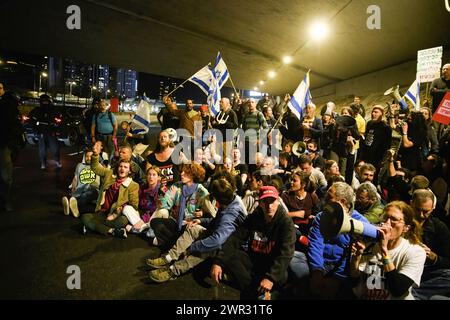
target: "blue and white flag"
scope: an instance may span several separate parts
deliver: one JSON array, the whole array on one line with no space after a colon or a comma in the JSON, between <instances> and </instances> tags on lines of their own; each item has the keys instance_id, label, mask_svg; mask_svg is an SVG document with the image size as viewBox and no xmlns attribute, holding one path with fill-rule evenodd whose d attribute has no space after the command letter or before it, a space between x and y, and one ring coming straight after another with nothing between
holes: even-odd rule
<instances>
[{"instance_id":1,"label":"blue and white flag","mask_svg":"<svg viewBox=\"0 0 450 320\"><path fill-rule=\"evenodd\" d=\"M216 64L214 69L214 73L215 77L218 82L219 89L221 89L228 79L229 77L229 73L226 65L219 51L216 58Z\"/></svg>"},{"instance_id":2,"label":"blue and white flag","mask_svg":"<svg viewBox=\"0 0 450 320\"><path fill-rule=\"evenodd\" d=\"M415 80L406 93L404 97L405 99L405 97L411 101L414 106L414 108L416 111L420 110L420 83L416 80Z\"/></svg>"},{"instance_id":3,"label":"blue and white flag","mask_svg":"<svg viewBox=\"0 0 450 320\"><path fill-rule=\"evenodd\" d=\"M208 65L201 69L190 78L188 80L195 84L206 94L204 95L209 95L209 93L212 83L214 76Z\"/></svg>"},{"instance_id":4,"label":"blue and white flag","mask_svg":"<svg viewBox=\"0 0 450 320\"><path fill-rule=\"evenodd\" d=\"M218 114L220 110L220 106L221 94L218 80L214 78L212 81L207 100L210 110L214 117Z\"/></svg>"},{"instance_id":5,"label":"blue and white flag","mask_svg":"<svg viewBox=\"0 0 450 320\"><path fill-rule=\"evenodd\" d=\"M298 87L289 101L288 105L291 111L296 115L298 119L301 119L303 115L303 111L310 102L311 102L312 98L310 92L310 85L309 70L303 80Z\"/></svg>"},{"instance_id":6,"label":"blue and white flag","mask_svg":"<svg viewBox=\"0 0 450 320\"><path fill-rule=\"evenodd\" d=\"M140 103L139 104L131 124L131 133L135 134L146 133L149 131L150 125L150 109L151 107L149 103L142 99Z\"/></svg>"}]
</instances>

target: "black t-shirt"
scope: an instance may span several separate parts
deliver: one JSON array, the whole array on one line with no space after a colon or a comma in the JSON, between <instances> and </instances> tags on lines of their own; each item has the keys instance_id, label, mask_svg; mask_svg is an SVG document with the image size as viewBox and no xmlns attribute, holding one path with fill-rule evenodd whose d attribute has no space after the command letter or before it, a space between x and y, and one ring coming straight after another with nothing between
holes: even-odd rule
<instances>
[{"instance_id":1,"label":"black t-shirt","mask_svg":"<svg viewBox=\"0 0 450 320\"><path fill-rule=\"evenodd\" d=\"M366 130L365 139L360 143L361 147L361 157L365 162L370 163L377 167L378 167L384 156L386 152L389 148L391 144L392 132L391 128L387 124L383 122L376 122L372 120L367 123Z\"/></svg>"},{"instance_id":2,"label":"black t-shirt","mask_svg":"<svg viewBox=\"0 0 450 320\"><path fill-rule=\"evenodd\" d=\"M167 160L163 162L159 161L156 157L154 152L153 152L147 157L147 161L151 164L157 167L161 170L162 179L161 180L161 184L170 187L171 185L179 180L179 177L178 166L174 164L171 157Z\"/></svg>"}]
</instances>

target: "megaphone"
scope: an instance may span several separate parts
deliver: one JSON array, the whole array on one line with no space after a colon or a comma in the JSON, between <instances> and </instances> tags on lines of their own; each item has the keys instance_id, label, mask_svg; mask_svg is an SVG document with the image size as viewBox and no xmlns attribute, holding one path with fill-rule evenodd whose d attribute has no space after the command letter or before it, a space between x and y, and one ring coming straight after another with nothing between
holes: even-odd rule
<instances>
[{"instance_id":1,"label":"megaphone","mask_svg":"<svg viewBox=\"0 0 450 320\"><path fill-rule=\"evenodd\" d=\"M341 115L336 118L336 124L339 124L337 125L346 129L349 129L355 125L356 125L356 121L353 117L345 115Z\"/></svg>"},{"instance_id":2,"label":"megaphone","mask_svg":"<svg viewBox=\"0 0 450 320\"><path fill-rule=\"evenodd\" d=\"M393 97L395 101L397 104L401 102L399 101L402 101L402 98L399 91L399 85L395 86L394 86L386 91L384 94L385 96L389 96Z\"/></svg>"},{"instance_id":3,"label":"megaphone","mask_svg":"<svg viewBox=\"0 0 450 320\"><path fill-rule=\"evenodd\" d=\"M348 233L354 235L359 235L374 240L378 240L381 235L377 228L369 223L354 219L344 212L344 210L341 204L337 202L330 202L323 208L323 212L320 219L320 231L325 240L331 239L341 234Z\"/></svg>"},{"instance_id":4,"label":"megaphone","mask_svg":"<svg viewBox=\"0 0 450 320\"><path fill-rule=\"evenodd\" d=\"M307 147L305 143L306 142L301 141L297 141L292 147L292 153L298 157L303 154L305 154Z\"/></svg>"},{"instance_id":5,"label":"megaphone","mask_svg":"<svg viewBox=\"0 0 450 320\"><path fill-rule=\"evenodd\" d=\"M177 138L177 133L175 129L171 128L166 128L168 129L163 130L168 133L169 137L169 140L174 143L176 142L178 137Z\"/></svg>"}]
</instances>

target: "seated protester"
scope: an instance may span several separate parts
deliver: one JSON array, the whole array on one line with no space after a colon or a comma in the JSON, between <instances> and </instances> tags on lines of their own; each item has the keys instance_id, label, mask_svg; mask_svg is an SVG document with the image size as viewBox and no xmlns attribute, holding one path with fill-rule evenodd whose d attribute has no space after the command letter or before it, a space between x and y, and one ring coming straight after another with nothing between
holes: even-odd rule
<instances>
[{"instance_id":1,"label":"seated protester","mask_svg":"<svg viewBox=\"0 0 450 320\"><path fill-rule=\"evenodd\" d=\"M307 257L309 265L309 271L311 275L310 282L310 288L312 296L316 298L327 299L348 299L351 295L351 284L347 267L348 265L348 257L350 253L351 237L349 234L340 234L333 238L329 239L325 239L320 231L320 224L322 213L319 213L314 220L308 236L309 244ZM326 202L337 202L344 208L344 214L348 214L351 218L369 223L357 210L353 210L354 204L354 191L349 185L343 182L337 182L330 187L326 195ZM291 262L291 269L305 270L305 266L301 266L307 261L299 251ZM299 275L304 277L304 274Z\"/></svg>"},{"instance_id":2,"label":"seated protester","mask_svg":"<svg viewBox=\"0 0 450 320\"><path fill-rule=\"evenodd\" d=\"M69 215L70 211L75 217L79 217L80 213L84 213L93 212L95 209L95 202L98 197L100 181L100 177L93 172L91 168L91 158L93 154L93 149L87 148L84 153L84 162L79 163L76 167L73 179L71 185L71 193L70 198L64 196L62 199L62 203L65 215Z\"/></svg>"},{"instance_id":3,"label":"seated protester","mask_svg":"<svg viewBox=\"0 0 450 320\"><path fill-rule=\"evenodd\" d=\"M366 163L362 165L359 170L360 174L359 175L359 183L370 182L374 184L375 184L374 180L376 173L376 169L373 165L369 163Z\"/></svg>"},{"instance_id":4,"label":"seated protester","mask_svg":"<svg viewBox=\"0 0 450 320\"><path fill-rule=\"evenodd\" d=\"M210 161L210 159L206 156L204 151L203 148L196 148L194 152L194 156L193 163L195 163L201 165L205 170L205 180L207 181L214 173L216 167L215 163Z\"/></svg>"},{"instance_id":5,"label":"seated protester","mask_svg":"<svg viewBox=\"0 0 450 320\"><path fill-rule=\"evenodd\" d=\"M336 181L345 181L345 179L340 173L339 166L337 162L333 160L326 160L324 168L324 175L328 185L331 185L330 181L333 176L334 176L341 178Z\"/></svg>"},{"instance_id":6,"label":"seated protester","mask_svg":"<svg viewBox=\"0 0 450 320\"><path fill-rule=\"evenodd\" d=\"M254 161L251 161L248 165L249 172L253 172L257 170L261 170L262 168L263 162L265 158L264 154L263 154L260 152L256 152L255 155L254 159L251 159Z\"/></svg>"},{"instance_id":7,"label":"seated protester","mask_svg":"<svg viewBox=\"0 0 450 320\"><path fill-rule=\"evenodd\" d=\"M323 172L325 167L325 160L319 153L317 142L314 140L310 140L312 141L308 142L307 147L308 155L311 159L313 167L318 169Z\"/></svg>"},{"instance_id":8,"label":"seated protester","mask_svg":"<svg viewBox=\"0 0 450 320\"><path fill-rule=\"evenodd\" d=\"M146 179L145 180L145 175L143 171L139 165L133 159L132 149L130 145L121 145L119 149L119 152L118 156L113 158L111 162L111 167L113 168L117 165L119 161L124 160L130 162L131 168L131 176L130 176L133 180L134 181L139 184L143 184Z\"/></svg>"},{"instance_id":9,"label":"seated protester","mask_svg":"<svg viewBox=\"0 0 450 320\"><path fill-rule=\"evenodd\" d=\"M279 155L279 170L280 170L277 174L282 180L284 185L288 183L289 183L291 175L291 168L289 164L290 155L289 154L285 152L281 152Z\"/></svg>"},{"instance_id":10,"label":"seated protester","mask_svg":"<svg viewBox=\"0 0 450 320\"><path fill-rule=\"evenodd\" d=\"M311 183L317 188L317 194L319 198L325 194L326 192L327 186L327 182L324 175L319 169L313 168L311 159L307 156L307 155L303 154L299 157L299 166L300 170L305 172L309 174Z\"/></svg>"},{"instance_id":11,"label":"seated protester","mask_svg":"<svg viewBox=\"0 0 450 320\"><path fill-rule=\"evenodd\" d=\"M103 142L99 140L97 141L96 141L95 145L99 145L100 150L99 157L99 164L105 167L110 168L110 159L108 155L104 150L103 152ZM83 157L81 162L83 163L87 162L85 160L85 154L83 154Z\"/></svg>"},{"instance_id":12,"label":"seated protester","mask_svg":"<svg viewBox=\"0 0 450 320\"><path fill-rule=\"evenodd\" d=\"M248 188L245 192L243 199L242 199L247 212L251 213L255 210L258 205L259 190L264 184L263 180L263 176L260 170L256 170L258 171L250 172L248 179Z\"/></svg>"},{"instance_id":13,"label":"seated protester","mask_svg":"<svg viewBox=\"0 0 450 320\"><path fill-rule=\"evenodd\" d=\"M149 228L151 218L160 203L160 199L167 191L167 189L161 189L161 171L156 167L150 165L147 170L146 182L140 186L139 193L139 203L137 211L128 205L123 211L123 213L127 218L130 224L129 223L126 227L127 232L140 233L147 229L149 229L146 235L153 239L155 237L153 230Z\"/></svg>"},{"instance_id":14,"label":"seated protester","mask_svg":"<svg viewBox=\"0 0 450 320\"><path fill-rule=\"evenodd\" d=\"M181 181L176 183L170 187L167 193L161 199L161 205L151 218L151 227L154 231L155 237L152 244L160 246L164 249L172 247L178 238L184 231L186 223L194 218L199 218L203 216L202 207L203 200L209 193L201 183L204 179L205 171L199 164L182 165L180 170Z\"/></svg>"},{"instance_id":15,"label":"seated protester","mask_svg":"<svg viewBox=\"0 0 450 320\"><path fill-rule=\"evenodd\" d=\"M309 183L309 176L306 172L296 172L291 175L291 188L283 193L281 197L283 201L286 205L289 211L288 214L293 220L296 227L296 235L298 240L302 236L307 236L309 231L310 224L312 220L319 211L320 202L316 194L307 192L306 190ZM304 249L297 240L296 245L296 250Z\"/></svg>"},{"instance_id":16,"label":"seated protester","mask_svg":"<svg viewBox=\"0 0 450 320\"><path fill-rule=\"evenodd\" d=\"M384 211L383 213L384 208L383 204L382 204L376 188L371 182L363 182L356 191L355 209L365 217L370 223L374 224L378 224L382 222Z\"/></svg>"},{"instance_id":17,"label":"seated protester","mask_svg":"<svg viewBox=\"0 0 450 320\"><path fill-rule=\"evenodd\" d=\"M235 180L236 189L236 193L241 197L244 193L244 189L242 181L242 177L235 171L232 160L232 159L228 156L224 158L223 168L233 176Z\"/></svg>"},{"instance_id":18,"label":"seated protester","mask_svg":"<svg viewBox=\"0 0 450 320\"><path fill-rule=\"evenodd\" d=\"M283 150L283 152L287 153L289 156L289 167L294 167L296 166L298 162L298 157L292 152L293 144L294 146L294 141L290 140L286 140L283 144L282 148Z\"/></svg>"},{"instance_id":19,"label":"seated protester","mask_svg":"<svg viewBox=\"0 0 450 320\"><path fill-rule=\"evenodd\" d=\"M187 227L171 249L160 257L155 259L147 259L146 264L155 269L149 272L150 279L159 283L174 279L187 272L208 258L214 257L228 238L245 219L247 214L239 197L234 193L235 189L234 180L221 177L214 180L210 188L212 197L216 199L219 204L219 208L214 218L197 218L187 223Z\"/></svg>"},{"instance_id":20,"label":"seated protester","mask_svg":"<svg viewBox=\"0 0 450 320\"><path fill-rule=\"evenodd\" d=\"M127 142L125 138L126 138L128 133L131 132L130 127L131 123L130 123L126 121L122 121L119 126L117 132L117 140L119 145Z\"/></svg>"},{"instance_id":21,"label":"seated protester","mask_svg":"<svg viewBox=\"0 0 450 320\"><path fill-rule=\"evenodd\" d=\"M427 300L436 295L450 297L450 232L447 226L439 219L433 216L436 199L434 195L430 190L422 189L414 190L411 203L415 213L415 218L423 229L422 237L423 241L420 245L425 249L426 255L425 267L422 275L420 287L412 289L412 294L416 299L423 300Z\"/></svg>"},{"instance_id":22,"label":"seated protester","mask_svg":"<svg viewBox=\"0 0 450 320\"><path fill-rule=\"evenodd\" d=\"M85 234L88 229L99 232L104 235L110 234L119 237L126 238L127 234L124 228L127 224L127 218L121 214L126 206L130 206L137 210L139 198L138 197L139 185L130 178L131 170L131 163L125 160L121 160L114 171L103 167L98 163L99 159L98 155L100 151L99 145L95 144L93 148L93 153L91 163L91 168L93 172L101 177L102 181L99 192L95 213L82 214L81 218L83 225L83 233Z\"/></svg>"},{"instance_id":23,"label":"seated protester","mask_svg":"<svg viewBox=\"0 0 450 320\"><path fill-rule=\"evenodd\" d=\"M247 181L248 173L248 169L249 171L247 164L241 162L241 153L239 148L235 148L232 150L233 166L234 170L238 176L240 176L242 181L242 185L245 186Z\"/></svg>"},{"instance_id":24,"label":"seated protester","mask_svg":"<svg viewBox=\"0 0 450 320\"><path fill-rule=\"evenodd\" d=\"M218 284L222 279L224 273L231 276L231 281L237 284L240 290L242 299L256 299L259 295L276 291L287 282L287 269L294 252L295 234L295 229L291 218L284 214L278 200L278 191L273 186L262 186L259 193L259 204L257 208L236 230L225 243L219 253L213 260L213 264L211 268L211 277Z\"/></svg>"},{"instance_id":25,"label":"seated protester","mask_svg":"<svg viewBox=\"0 0 450 320\"><path fill-rule=\"evenodd\" d=\"M412 287L419 286L426 257L425 251L420 245L420 233L421 229L414 217L414 211L410 206L401 201L395 201L388 204L385 208L384 219L385 223L378 229L381 235L379 241L372 246L365 244L360 240L353 243L350 264L350 274L355 284L353 291L357 298L371 300L386 300L390 299L405 300L415 300L411 292Z\"/></svg>"},{"instance_id":26,"label":"seated protester","mask_svg":"<svg viewBox=\"0 0 450 320\"><path fill-rule=\"evenodd\" d=\"M159 133L158 137L158 141L155 148L154 152L150 153L146 158L147 162L146 166L151 165L158 167L161 171L162 177L161 182L163 186L169 188L174 182L179 180L178 166L173 162L172 155L174 151L174 144L169 134L171 132L168 130L164 130Z\"/></svg>"}]
</instances>

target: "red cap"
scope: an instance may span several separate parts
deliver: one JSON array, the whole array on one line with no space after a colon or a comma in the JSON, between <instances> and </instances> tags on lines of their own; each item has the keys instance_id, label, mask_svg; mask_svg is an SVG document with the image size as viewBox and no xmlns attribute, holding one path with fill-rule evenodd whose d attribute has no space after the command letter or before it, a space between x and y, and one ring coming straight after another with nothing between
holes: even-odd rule
<instances>
[{"instance_id":1,"label":"red cap","mask_svg":"<svg viewBox=\"0 0 450 320\"><path fill-rule=\"evenodd\" d=\"M270 197L273 198L278 199L279 195L279 194L276 188L272 186L264 186L260 188L259 193L259 200Z\"/></svg>"},{"instance_id":2,"label":"red cap","mask_svg":"<svg viewBox=\"0 0 450 320\"><path fill-rule=\"evenodd\" d=\"M200 111L208 111L208 105L202 104L200 107Z\"/></svg>"}]
</instances>

